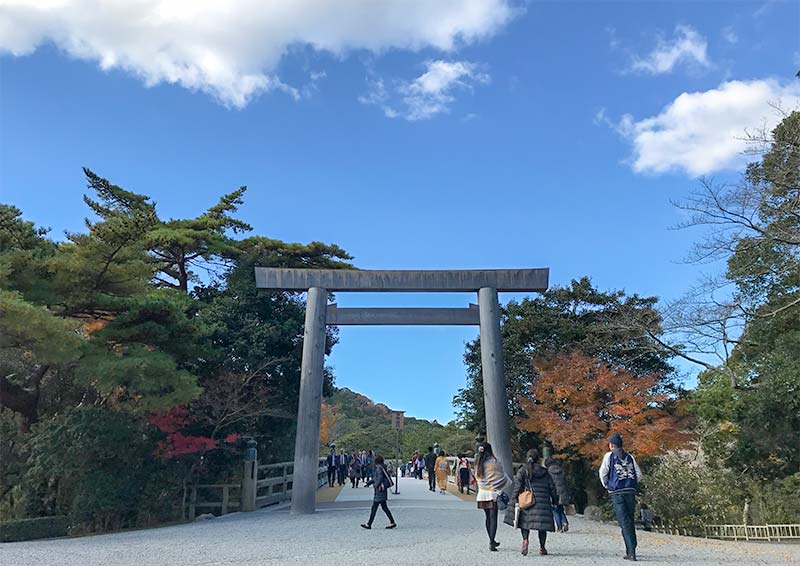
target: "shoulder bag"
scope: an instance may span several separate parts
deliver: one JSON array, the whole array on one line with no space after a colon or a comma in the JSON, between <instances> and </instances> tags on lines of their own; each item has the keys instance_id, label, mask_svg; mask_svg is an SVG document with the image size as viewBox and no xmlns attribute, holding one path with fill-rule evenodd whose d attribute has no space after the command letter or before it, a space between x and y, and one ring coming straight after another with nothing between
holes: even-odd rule
<instances>
[{"instance_id":1,"label":"shoulder bag","mask_svg":"<svg viewBox=\"0 0 800 566\"><path fill-rule=\"evenodd\" d=\"M526 480L526 484L527 490L519 493L518 496L518 504L520 509L524 510L534 506L535 502L535 497L526 473L525 476Z\"/></svg>"}]
</instances>

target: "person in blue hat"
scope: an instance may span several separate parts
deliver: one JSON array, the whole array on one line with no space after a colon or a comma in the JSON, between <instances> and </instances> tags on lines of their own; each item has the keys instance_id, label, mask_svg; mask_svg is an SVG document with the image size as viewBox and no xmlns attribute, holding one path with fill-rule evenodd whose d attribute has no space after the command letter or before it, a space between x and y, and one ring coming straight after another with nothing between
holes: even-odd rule
<instances>
[{"instance_id":1,"label":"person in blue hat","mask_svg":"<svg viewBox=\"0 0 800 566\"><path fill-rule=\"evenodd\" d=\"M620 433L615 433L609 440L609 451L604 456L599 473L600 481L609 493L618 522L620 526L626 549L625 560L636 561L636 555L637 541L635 529L635 499L642 476L641 471L633 456L622 449L623 441Z\"/></svg>"}]
</instances>

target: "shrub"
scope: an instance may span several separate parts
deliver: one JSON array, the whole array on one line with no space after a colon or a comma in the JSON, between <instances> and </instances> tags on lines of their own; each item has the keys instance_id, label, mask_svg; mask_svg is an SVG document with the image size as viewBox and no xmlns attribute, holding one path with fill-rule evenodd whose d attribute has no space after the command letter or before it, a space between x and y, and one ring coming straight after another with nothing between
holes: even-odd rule
<instances>
[{"instance_id":1,"label":"shrub","mask_svg":"<svg viewBox=\"0 0 800 566\"><path fill-rule=\"evenodd\" d=\"M742 519L742 510L745 497L742 487L730 471L711 469L701 460L685 454L674 453L660 458L658 462L644 479L643 499L647 502L655 515L665 522L683 525L702 523L740 523Z\"/></svg>"},{"instance_id":2,"label":"shrub","mask_svg":"<svg viewBox=\"0 0 800 566\"><path fill-rule=\"evenodd\" d=\"M65 536L68 534L69 520L67 516L51 516L11 521L0 523L0 542L12 542Z\"/></svg>"},{"instance_id":3,"label":"shrub","mask_svg":"<svg viewBox=\"0 0 800 566\"><path fill-rule=\"evenodd\" d=\"M23 481L22 488L28 502L26 514L45 514L68 515L77 531L92 531L114 529L135 525L137 511L148 479L160 465L152 456L155 444L151 429L131 415L99 407L84 407L71 410L37 426L31 435L29 467Z\"/></svg>"}]
</instances>

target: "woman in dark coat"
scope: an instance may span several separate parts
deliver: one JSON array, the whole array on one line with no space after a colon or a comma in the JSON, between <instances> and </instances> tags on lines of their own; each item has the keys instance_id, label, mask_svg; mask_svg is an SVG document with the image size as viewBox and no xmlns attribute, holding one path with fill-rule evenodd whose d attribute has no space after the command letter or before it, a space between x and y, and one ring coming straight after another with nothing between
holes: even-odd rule
<instances>
[{"instance_id":1,"label":"woman in dark coat","mask_svg":"<svg viewBox=\"0 0 800 566\"><path fill-rule=\"evenodd\" d=\"M354 453L351 457L349 468L349 476L351 483L351 488L357 488L359 483L361 479L361 463L358 454Z\"/></svg>"},{"instance_id":2,"label":"woman in dark coat","mask_svg":"<svg viewBox=\"0 0 800 566\"><path fill-rule=\"evenodd\" d=\"M532 529L538 531L541 556L548 554L545 545L548 531L553 532L555 528L552 509L552 504L558 502L558 495L553 481L546 468L539 464L539 452L535 449L530 449L526 456L526 463L517 473L514 482L511 501L506 512L504 523L514 526L515 511L520 493L526 491L533 491L535 504L525 510L519 509L519 518L516 527L521 530L523 540L521 551L522 555L527 555L529 534Z\"/></svg>"},{"instance_id":3,"label":"woman in dark coat","mask_svg":"<svg viewBox=\"0 0 800 566\"><path fill-rule=\"evenodd\" d=\"M390 522L386 529L392 529L397 526L390 511L387 504L389 490L394 484L385 468L383 455L377 454L374 458L374 473L373 477L366 481L366 486L374 486L374 498L368 523L361 524L361 528L370 529L375 517L379 505L383 510Z\"/></svg>"}]
</instances>

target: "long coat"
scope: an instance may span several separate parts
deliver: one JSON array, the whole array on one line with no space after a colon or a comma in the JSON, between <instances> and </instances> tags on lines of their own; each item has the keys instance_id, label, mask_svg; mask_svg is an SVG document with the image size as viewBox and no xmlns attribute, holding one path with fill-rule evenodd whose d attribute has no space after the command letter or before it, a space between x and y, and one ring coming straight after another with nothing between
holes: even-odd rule
<instances>
[{"instance_id":1,"label":"long coat","mask_svg":"<svg viewBox=\"0 0 800 566\"><path fill-rule=\"evenodd\" d=\"M569 489L567 483L563 469L559 463L552 463L547 469L553 480L558 496L558 504L562 505L566 505L570 504L571 500Z\"/></svg>"},{"instance_id":2,"label":"long coat","mask_svg":"<svg viewBox=\"0 0 800 566\"><path fill-rule=\"evenodd\" d=\"M527 466L523 466L515 476L511 500L505 515L504 522L512 526L514 522L515 507L520 492L528 490L528 485L533 490L535 502L533 506L520 512L518 528L528 530L555 531L552 504L558 503L558 495L553 481L546 468L535 463L532 477L528 477Z\"/></svg>"}]
</instances>

